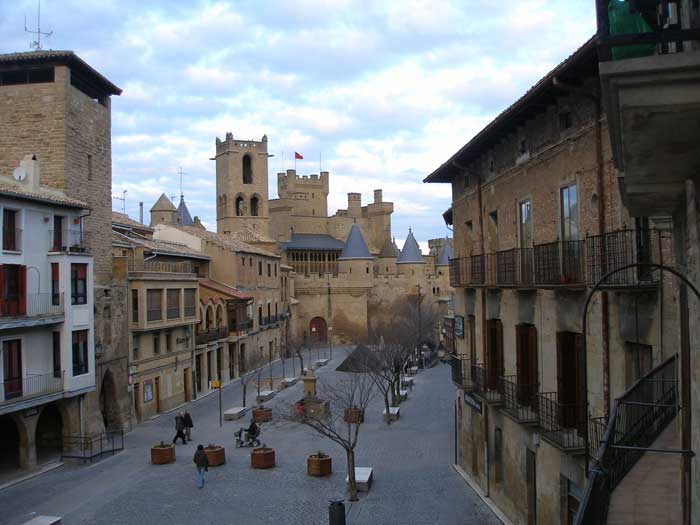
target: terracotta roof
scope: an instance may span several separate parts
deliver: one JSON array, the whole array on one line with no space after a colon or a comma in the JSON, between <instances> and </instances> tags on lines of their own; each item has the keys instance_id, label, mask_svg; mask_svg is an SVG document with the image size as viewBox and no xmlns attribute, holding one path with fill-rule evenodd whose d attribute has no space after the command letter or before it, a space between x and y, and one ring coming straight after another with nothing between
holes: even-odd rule
<instances>
[{"instance_id":1,"label":"terracotta roof","mask_svg":"<svg viewBox=\"0 0 700 525\"><path fill-rule=\"evenodd\" d=\"M13 181L0 179L0 194L8 197L35 201L55 205L80 209L90 209L87 203L76 199L70 198L58 190L54 190L41 188L37 191L33 191Z\"/></svg>"},{"instance_id":2,"label":"terracotta roof","mask_svg":"<svg viewBox=\"0 0 700 525\"><path fill-rule=\"evenodd\" d=\"M250 253L275 258L280 258L275 254L234 239L226 235L208 231L192 226L176 226L179 230L186 232L212 243L229 249L236 252Z\"/></svg>"},{"instance_id":3,"label":"terracotta roof","mask_svg":"<svg viewBox=\"0 0 700 525\"><path fill-rule=\"evenodd\" d=\"M150 227L132 219L128 215L113 211L112 211L112 223L127 226L133 228L145 230L150 231L155 231Z\"/></svg>"},{"instance_id":4,"label":"terracotta roof","mask_svg":"<svg viewBox=\"0 0 700 525\"><path fill-rule=\"evenodd\" d=\"M457 168L454 163L463 164L478 156L485 149L491 147L493 143L499 141L508 132L504 129L515 126L514 120L526 118L528 109L531 104L536 104L542 98L549 96L554 88L554 79L563 76L575 76L582 66L591 66L597 68L597 43L595 35L573 53L542 78L523 95L495 118L444 163L425 178L423 182L450 182Z\"/></svg>"},{"instance_id":5,"label":"terracotta roof","mask_svg":"<svg viewBox=\"0 0 700 525\"><path fill-rule=\"evenodd\" d=\"M73 51L67 50L38 50L40 51L21 52L5 54L0 54L0 69L5 64L10 65L40 63L65 65L79 72L90 80L92 85L98 88L106 94L120 95L122 90L93 68L79 57Z\"/></svg>"},{"instance_id":6,"label":"terracotta roof","mask_svg":"<svg viewBox=\"0 0 700 525\"><path fill-rule=\"evenodd\" d=\"M200 286L204 287L235 299L248 300L253 299L255 296L240 291L223 283L216 281L208 279L203 279L199 281Z\"/></svg>"},{"instance_id":7,"label":"terracotta roof","mask_svg":"<svg viewBox=\"0 0 700 525\"><path fill-rule=\"evenodd\" d=\"M113 243L118 242L124 243L127 242L132 246L143 246L147 252L155 254L167 255L181 257L196 258L209 260L210 258L207 254L193 249L184 244L168 241L147 238L136 235L127 235L113 231L112 236Z\"/></svg>"}]
</instances>

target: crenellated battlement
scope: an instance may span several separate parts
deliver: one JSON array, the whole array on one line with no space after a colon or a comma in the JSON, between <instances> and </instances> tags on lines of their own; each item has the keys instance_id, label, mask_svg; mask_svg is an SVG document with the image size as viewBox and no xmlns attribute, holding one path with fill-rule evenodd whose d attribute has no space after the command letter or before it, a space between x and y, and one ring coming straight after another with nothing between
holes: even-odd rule
<instances>
[{"instance_id":1,"label":"crenellated battlement","mask_svg":"<svg viewBox=\"0 0 700 525\"><path fill-rule=\"evenodd\" d=\"M327 196L329 189L329 173L326 171L321 171L320 174L301 175L297 175L296 170L289 169L285 172L281 172L277 174L278 180L278 192L281 196L284 191L290 192L299 191L320 191Z\"/></svg>"},{"instance_id":2,"label":"crenellated battlement","mask_svg":"<svg viewBox=\"0 0 700 525\"><path fill-rule=\"evenodd\" d=\"M217 155L230 151L234 148L248 150L258 150L262 152L267 152L267 141L268 143L267 135L263 135L260 141L239 139L234 139L232 132L227 132L223 141L218 137L216 137L216 151Z\"/></svg>"}]
</instances>

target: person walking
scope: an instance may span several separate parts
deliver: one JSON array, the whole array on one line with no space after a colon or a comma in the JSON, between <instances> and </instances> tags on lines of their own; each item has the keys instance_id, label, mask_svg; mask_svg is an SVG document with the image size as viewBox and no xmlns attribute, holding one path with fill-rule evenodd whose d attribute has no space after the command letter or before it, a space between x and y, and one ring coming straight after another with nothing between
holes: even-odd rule
<instances>
[{"instance_id":1,"label":"person walking","mask_svg":"<svg viewBox=\"0 0 700 525\"><path fill-rule=\"evenodd\" d=\"M192 441L191 434L191 430L193 427L193 421L189 411L190 410L186 410L184 415L185 435L187 439L187 441Z\"/></svg>"},{"instance_id":2,"label":"person walking","mask_svg":"<svg viewBox=\"0 0 700 525\"><path fill-rule=\"evenodd\" d=\"M186 438L184 432L185 427L184 418L182 412L178 412L177 416L175 418L176 434L173 440L173 444L175 444L178 438L182 439L183 444L187 444Z\"/></svg>"},{"instance_id":3,"label":"person walking","mask_svg":"<svg viewBox=\"0 0 700 525\"><path fill-rule=\"evenodd\" d=\"M199 489L203 488L205 481L205 472L208 471L208 458L202 444L199 444L196 451L194 455L193 461L196 465L198 472L197 485Z\"/></svg>"}]
</instances>

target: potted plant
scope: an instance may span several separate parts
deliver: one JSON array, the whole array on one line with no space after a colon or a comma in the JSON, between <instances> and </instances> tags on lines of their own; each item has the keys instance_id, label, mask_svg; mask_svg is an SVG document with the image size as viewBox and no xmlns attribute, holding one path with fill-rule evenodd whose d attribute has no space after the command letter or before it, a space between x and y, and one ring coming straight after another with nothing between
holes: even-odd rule
<instances>
[{"instance_id":1,"label":"potted plant","mask_svg":"<svg viewBox=\"0 0 700 525\"><path fill-rule=\"evenodd\" d=\"M161 441L160 443L155 445L151 447L151 464L166 464L171 463L175 461L175 448L174 444Z\"/></svg>"},{"instance_id":2,"label":"potted plant","mask_svg":"<svg viewBox=\"0 0 700 525\"><path fill-rule=\"evenodd\" d=\"M344 414L344 421L350 424L357 424L364 423L364 411L358 407L353 405L352 407L345 409Z\"/></svg>"},{"instance_id":3,"label":"potted plant","mask_svg":"<svg viewBox=\"0 0 700 525\"><path fill-rule=\"evenodd\" d=\"M204 449L208 459L209 466L218 466L222 465L226 463L225 452L225 447L213 444L208 444Z\"/></svg>"},{"instance_id":4,"label":"potted plant","mask_svg":"<svg viewBox=\"0 0 700 525\"><path fill-rule=\"evenodd\" d=\"M274 449L270 448L263 444L260 448L254 448L251 452L251 467L258 469L267 469L275 466L275 453Z\"/></svg>"},{"instance_id":5,"label":"potted plant","mask_svg":"<svg viewBox=\"0 0 700 525\"><path fill-rule=\"evenodd\" d=\"M331 474L332 470L332 458L328 455L321 451L319 451L315 454L311 454L307 460L307 474L311 476L323 477Z\"/></svg>"},{"instance_id":6,"label":"potted plant","mask_svg":"<svg viewBox=\"0 0 700 525\"><path fill-rule=\"evenodd\" d=\"M272 409L260 405L252 410L252 415L254 422L259 423L268 422L272 420Z\"/></svg>"}]
</instances>

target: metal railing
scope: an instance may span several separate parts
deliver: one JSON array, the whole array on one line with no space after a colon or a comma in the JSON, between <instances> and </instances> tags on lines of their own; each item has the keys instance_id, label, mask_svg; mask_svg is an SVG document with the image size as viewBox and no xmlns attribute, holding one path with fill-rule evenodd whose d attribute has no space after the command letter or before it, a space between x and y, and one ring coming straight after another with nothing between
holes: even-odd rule
<instances>
[{"instance_id":1,"label":"metal railing","mask_svg":"<svg viewBox=\"0 0 700 525\"><path fill-rule=\"evenodd\" d=\"M162 320L162 308L158 308L147 309L147 321L155 321Z\"/></svg>"},{"instance_id":2,"label":"metal railing","mask_svg":"<svg viewBox=\"0 0 700 525\"><path fill-rule=\"evenodd\" d=\"M585 283L585 265L583 261L585 241L574 240L570 241L556 241L533 246L534 262L534 276L535 284L552 286L559 285L576 285Z\"/></svg>"},{"instance_id":3,"label":"metal railing","mask_svg":"<svg viewBox=\"0 0 700 525\"><path fill-rule=\"evenodd\" d=\"M17 296L5 296L0 303L0 316L5 322L6 318L18 318L16 319L39 317L50 317L62 315L64 311L63 293L40 293L36 294L27 294L23 297Z\"/></svg>"},{"instance_id":4,"label":"metal railing","mask_svg":"<svg viewBox=\"0 0 700 525\"><path fill-rule=\"evenodd\" d=\"M557 392L536 393L538 408L537 406L539 426L543 429L543 436L563 450L581 449L585 448L585 423L586 407L584 403L563 403L559 401Z\"/></svg>"},{"instance_id":5,"label":"metal railing","mask_svg":"<svg viewBox=\"0 0 700 525\"><path fill-rule=\"evenodd\" d=\"M249 320L239 322L235 324L236 330L237 331L239 332L243 332L251 329L253 325L253 323L252 319L247 319Z\"/></svg>"},{"instance_id":6,"label":"metal railing","mask_svg":"<svg viewBox=\"0 0 700 525\"><path fill-rule=\"evenodd\" d=\"M466 286L470 284L471 279L470 270L469 272L470 264L469 266L470 258L460 258L450 259L449 264L450 286L455 287Z\"/></svg>"},{"instance_id":7,"label":"metal railing","mask_svg":"<svg viewBox=\"0 0 700 525\"><path fill-rule=\"evenodd\" d=\"M459 389L471 390L475 387L472 378L472 361L467 356L459 354L452 354L450 357L451 370L452 374L452 380Z\"/></svg>"},{"instance_id":8,"label":"metal railing","mask_svg":"<svg viewBox=\"0 0 700 525\"><path fill-rule=\"evenodd\" d=\"M586 242L587 278L588 284L593 285L609 272L627 265L638 263L658 263L660 258L655 248L659 246L659 232L651 229L631 229L608 232L600 235L587 237ZM611 286L618 285L651 284L658 282L659 272L643 267L630 268L620 271L609 277L601 284Z\"/></svg>"},{"instance_id":9,"label":"metal railing","mask_svg":"<svg viewBox=\"0 0 700 525\"><path fill-rule=\"evenodd\" d=\"M196 345L205 344L222 339L229 337L229 331L227 327L220 327L218 328L212 328L206 331L202 331L197 333L195 337L196 341Z\"/></svg>"},{"instance_id":10,"label":"metal railing","mask_svg":"<svg viewBox=\"0 0 700 525\"><path fill-rule=\"evenodd\" d=\"M499 402L502 398L502 384L498 379L498 375L493 373L490 369L480 364L472 365L472 379L474 386L474 391L482 398L489 402Z\"/></svg>"},{"instance_id":11,"label":"metal railing","mask_svg":"<svg viewBox=\"0 0 700 525\"><path fill-rule=\"evenodd\" d=\"M186 318L189 317L195 317L196 315L196 309L194 305L188 306L190 305L185 305L184 308L184 315Z\"/></svg>"},{"instance_id":12,"label":"metal railing","mask_svg":"<svg viewBox=\"0 0 700 525\"><path fill-rule=\"evenodd\" d=\"M6 380L0 383L0 406L27 400L33 398L62 392L63 388L63 371L57 378L53 372L49 374L38 374L32 375L22 378Z\"/></svg>"},{"instance_id":13,"label":"metal railing","mask_svg":"<svg viewBox=\"0 0 700 525\"><path fill-rule=\"evenodd\" d=\"M597 440L590 445L593 450L598 443L597 450L594 454L595 462L591 468L582 504L576 518L576 524L605 524L612 492L644 453L644 448L649 448L677 414L679 401L677 372L678 356L674 355L634 383L622 396L616 399L611 416L602 435L600 419L593 425L595 429L591 436Z\"/></svg>"},{"instance_id":14,"label":"metal railing","mask_svg":"<svg viewBox=\"0 0 700 525\"><path fill-rule=\"evenodd\" d=\"M78 229L64 229L58 234L53 230L49 230L49 251L54 252L86 253L90 251L91 243L91 233Z\"/></svg>"},{"instance_id":15,"label":"metal railing","mask_svg":"<svg viewBox=\"0 0 700 525\"><path fill-rule=\"evenodd\" d=\"M183 262L172 262L132 259L128 263L128 271L133 272L175 273L196 273L192 265L189 261Z\"/></svg>"},{"instance_id":16,"label":"metal railing","mask_svg":"<svg viewBox=\"0 0 700 525\"><path fill-rule=\"evenodd\" d=\"M534 284L534 269L533 252L532 248L512 248L514 249L503 250L492 253L486 255L486 284L498 286L525 286Z\"/></svg>"},{"instance_id":17,"label":"metal railing","mask_svg":"<svg viewBox=\"0 0 700 525\"><path fill-rule=\"evenodd\" d=\"M538 406L536 396L539 386L538 384L522 384L518 383L517 375L500 377L501 383L501 390L503 394L503 405L502 409L520 422L533 422L538 420L537 408Z\"/></svg>"},{"instance_id":18,"label":"metal railing","mask_svg":"<svg viewBox=\"0 0 700 525\"><path fill-rule=\"evenodd\" d=\"M9 251L22 252L22 229L17 228L11 229L7 229L3 228L2 250Z\"/></svg>"},{"instance_id":19,"label":"metal railing","mask_svg":"<svg viewBox=\"0 0 700 525\"><path fill-rule=\"evenodd\" d=\"M180 317L180 309L179 305L174 307L168 306L166 310L167 319L176 319Z\"/></svg>"},{"instance_id":20,"label":"metal railing","mask_svg":"<svg viewBox=\"0 0 700 525\"><path fill-rule=\"evenodd\" d=\"M124 449L124 439L123 430L112 430L107 432L86 436L81 436L71 435L63 436L62 445L62 452L61 459L77 459L90 462L101 457L106 454L114 454Z\"/></svg>"},{"instance_id":21,"label":"metal railing","mask_svg":"<svg viewBox=\"0 0 700 525\"><path fill-rule=\"evenodd\" d=\"M485 284L485 275L486 271L485 264L485 259L484 255L474 255L470 257L469 266L470 284L475 285L481 285Z\"/></svg>"}]
</instances>

